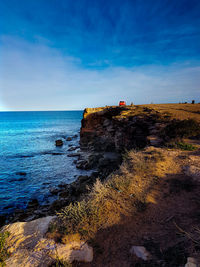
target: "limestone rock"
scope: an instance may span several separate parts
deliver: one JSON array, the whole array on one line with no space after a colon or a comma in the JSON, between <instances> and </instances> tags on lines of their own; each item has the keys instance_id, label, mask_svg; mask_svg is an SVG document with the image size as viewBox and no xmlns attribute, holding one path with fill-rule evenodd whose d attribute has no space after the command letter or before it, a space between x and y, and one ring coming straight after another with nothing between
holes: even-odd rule
<instances>
[{"instance_id":1,"label":"limestone rock","mask_svg":"<svg viewBox=\"0 0 200 267\"><path fill-rule=\"evenodd\" d=\"M191 257L189 257L187 258L187 262L185 266L186 267L200 267L200 265L195 258Z\"/></svg>"},{"instance_id":2,"label":"limestone rock","mask_svg":"<svg viewBox=\"0 0 200 267\"><path fill-rule=\"evenodd\" d=\"M66 245L62 244L59 244L56 246L56 250L53 250L51 254L50 252L51 257L56 258L57 257L62 260L64 261L73 262L74 260L84 262L91 262L93 259L93 249L90 247L84 242L79 242L73 241Z\"/></svg>"},{"instance_id":3,"label":"limestone rock","mask_svg":"<svg viewBox=\"0 0 200 267\"><path fill-rule=\"evenodd\" d=\"M185 170L185 174L192 177L194 181L200 181L200 168L199 166L191 165L190 166L186 166Z\"/></svg>"},{"instance_id":4,"label":"limestone rock","mask_svg":"<svg viewBox=\"0 0 200 267\"><path fill-rule=\"evenodd\" d=\"M146 116L145 111L140 108L142 112L143 116L141 117L134 113L132 108L123 108L114 106L116 107L110 107L91 109L87 109L84 111L83 118L81 125L80 140L81 149L85 148L93 151L104 152L121 152L127 149L136 148L144 148L148 143L147 137L149 134L149 129L155 122L155 121Z\"/></svg>"},{"instance_id":5,"label":"limestone rock","mask_svg":"<svg viewBox=\"0 0 200 267\"><path fill-rule=\"evenodd\" d=\"M141 246L133 246L130 251L131 254L135 254L138 258L140 258L145 261L149 260L151 258L151 254L147 251L145 247Z\"/></svg>"},{"instance_id":6,"label":"limestone rock","mask_svg":"<svg viewBox=\"0 0 200 267\"><path fill-rule=\"evenodd\" d=\"M48 230L49 224L53 219L54 221L55 216L50 216L42 218L29 222L19 222L4 226L1 231L8 231L10 234L6 242L7 247L8 251L11 255L6 261L6 265L10 267L46 267L55 262L56 259L65 260L63 261L71 262L75 260L80 261L91 262L93 259L93 249L84 242L82 241L77 241L69 242L66 244L58 244L53 240L45 238L45 234Z\"/></svg>"}]
</instances>

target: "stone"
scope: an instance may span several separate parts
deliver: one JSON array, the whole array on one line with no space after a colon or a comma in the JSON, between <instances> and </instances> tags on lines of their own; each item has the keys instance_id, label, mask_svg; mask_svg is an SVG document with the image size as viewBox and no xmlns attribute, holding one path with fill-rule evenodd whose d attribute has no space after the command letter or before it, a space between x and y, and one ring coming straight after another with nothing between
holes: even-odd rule
<instances>
[{"instance_id":1,"label":"stone","mask_svg":"<svg viewBox=\"0 0 200 267\"><path fill-rule=\"evenodd\" d=\"M63 146L63 141L60 139L59 139L55 141L55 145L58 146Z\"/></svg>"},{"instance_id":2,"label":"stone","mask_svg":"<svg viewBox=\"0 0 200 267\"><path fill-rule=\"evenodd\" d=\"M67 141L72 141L72 138L71 137L67 137L66 140Z\"/></svg>"},{"instance_id":3,"label":"stone","mask_svg":"<svg viewBox=\"0 0 200 267\"><path fill-rule=\"evenodd\" d=\"M68 150L69 151L73 151L78 149L79 147L80 146L73 147L75 146L71 146Z\"/></svg>"},{"instance_id":4,"label":"stone","mask_svg":"<svg viewBox=\"0 0 200 267\"><path fill-rule=\"evenodd\" d=\"M130 248L130 253L133 254L134 254L139 258L140 258L145 261L149 260L150 258L151 260L151 255L146 249L144 246L132 246L131 250Z\"/></svg>"},{"instance_id":5,"label":"stone","mask_svg":"<svg viewBox=\"0 0 200 267\"><path fill-rule=\"evenodd\" d=\"M38 207L39 205L39 203L37 199L33 199L29 201L27 207L27 209L32 208Z\"/></svg>"},{"instance_id":6,"label":"stone","mask_svg":"<svg viewBox=\"0 0 200 267\"><path fill-rule=\"evenodd\" d=\"M77 161L76 166L76 168L81 169L86 169L84 170L88 169L88 162L87 161L83 159L84 160L81 160Z\"/></svg>"},{"instance_id":7,"label":"stone","mask_svg":"<svg viewBox=\"0 0 200 267\"><path fill-rule=\"evenodd\" d=\"M199 166L191 165L190 166L186 166L185 169L185 174L189 176L191 176L194 181L200 181L200 168Z\"/></svg>"},{"instance_id":8,"label":"stone","mask_svg":"<svg viewBox=\"0 0 200 267\"><path fill-rule=\"evenodd\" d=\"M83 241L75 241L69 242L65 244L57 243L53 240L46 238L45 235L48 229L49 225L56 217L54 216L50 216L42 218L29 222L18 222L4 226L2 229L3 232L8 231L10 234L6 241L7 248L10 256L6 261L6 266L13 267L21 266L26 267L46 267L52 265L57 260L63 260L70 263L76 260L76 261L91 262L93 259L93 248Z\"/></svg>"},{"instance_id":9,"label":"stone","mask_svg":"<svg viewBox=\"0 0 200 267\"><path fill-rule=\"evenodd\" d=\"M196 259L192 257L188 257L187 260L187 264L186 262L185 267L200 267L200 265Z\"/></svg>"},{"instance_id":10,"label":"stone","mask_svg":"<svg viewBox=\"0 0 200 267\"><path fill-rule=\"evenodd\" d=\"M56 188L52 188L51 187L50 192L52 195L57 195L61 190L62 189Z\"/></svg>"},{"instance_id":11,"label":"stone","mask_svg":"<svg viewBox=\"0 0 200 267\"><path fill-rule=\"evenodd\" d=\"M87 243L86 243L82 241L76 242L78 241L71 241L70 243L66 245L64 244L59 244L56 246L56 250L54 249L50 255L52 257L56 259L57 257L61 260L69 262L73 262L74 260L84 262L92 262L93 258L93 251L92 247L88 246Z\"/></svg>"}]
</instances>

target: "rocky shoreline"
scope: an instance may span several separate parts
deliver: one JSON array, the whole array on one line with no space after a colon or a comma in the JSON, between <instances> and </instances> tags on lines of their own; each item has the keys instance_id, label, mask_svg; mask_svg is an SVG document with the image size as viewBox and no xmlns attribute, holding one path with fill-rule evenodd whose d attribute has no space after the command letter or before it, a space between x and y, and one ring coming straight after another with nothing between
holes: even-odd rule
<instances>
[{"instance_id":1,"label":"rocky shoreline","mask_svg":"<svg viewBox=\"0 0 200 267\"><path fill-rule=\"evenodd\" d=\"M55 266L64 260L70 263L74 261L86 262L96 266L102 266L112 262L112 266L116 266L119 262L128 266L134 262L142 266L198 266L199 236L194 232L199 219L198 213L199 197L199 130L199 124L191 120L177 120L143 106L129 107L111 107L88 109L84 111L80 134L80 146L69 146L69 157L74 157L74 168L88 170L88 175L79 175L72 184L61 184L51 190L51 194L58 198L49 205L39 205L37 200L30 201L25 211L17 210L13 216L5 223L12 223L4 226L2 231L11 233L7 241L7 249L12 256L5 261L10 266L40 266L44 261L44 266ZM99 206L107 210L93 221L93 213L87 213L92 207L97 205L100 191L94 191L101 185L100 190L106 189L107 194L103 195ZM80 208L82 203L81 217L74 218L64 213L63 224L60 216L54 216L64 207L73 209L76 215L76 207ZM83 226L78 219L86 225L84 229L88 236L81 236ZM169 144L185 145L187 149L173 145L171 150ZM89 219L89 223L82 218L82 214L86 214ZM184 238L177 235L177 229L182 235L187 234ZM103 223L108 226L103 227L102 221L103 215L106 219ZM78 226L70 232L71 225ZM95 234L91 238L89 234L93 230ZM58 141L55 145L62 146L62 142ZM74 205L68 205L76 201L80 201ZM99 254L99 248L103 250ZM105 182L95 181L98 179ZM186 143L184 137L188 138ZM90 190L95 182L95 186Z\"/></svg>"},{"instance_id":2,"label":"rocky shoreline","mask_svg":"<svg viewBox=\"0 0 200 267\"><path fill-rule=\"evenodd\" d=\"M26 209L15 209L14 213L6 216L0 216L0 226L2 226L6 223L11 223L19 221L26 221L26 222L46 216L51 216L56 214L60 210L64 207L72 202L78 201L82 196L88 192L88 187L93 185L97 178L104 179L108 175L114 170L118 168L119 164L121 163L121 159L120 155L113 153L93 153L84 151L80 151L68 155L68 156L77 158L74 161L75 166L73 167L90 171L90 175L79 175L76 180L70 184L59 184L57 187L50 189L50 194L56 198L51 204L40 205L37 199L30 200L28 204ZM95 169L95 165L99 160L99 164L98 162ZM112 165L109 164L112 163Z\"/></svg>"},{"instance_id":3,"label":"rocky shoreline","mask_svg":"<svg viewBox=\"0 0 200 267\"><path fill-rule=\"evenodd\" d=\"M89 188L97 179L104 180L109 174L118 169L126 152L131 149L142 149L149 145L161 147L166 141L163 137L163 130L170 121L169 114L162 114L152 109L145 107L138 106L93 108L85 108L81 123L80 138L79 145L69 144L72 139L78 139L78 134L64 139L69 142L68 149L68 157L74 157L74 165L77 169L88 170L88 175L81 175L77 177L75 181L70 184L60 184L55 188L50 189L50 194L56 198L51 204L44 205L40 205L36 198L29 202L25 210L17 209L13 214L8 217L0 216L0 221L1 225L8 223L19 221L30 221L41 217L54 215L65 206L72 202L78 201L82 196L88 192ZM55 146L63 146L62 140L56 140Z\"/></svg>"},{"instance_id":4,"label":"rocky shoreline","mask_svg":"<svg viewBox=\"0 0 200 267\"><path fill-rule=\"evenodd\" d=\"M69 184L60 183L57 187L51 188L50 187L49 194L56 199L49 204L40 204L38 200L35 198L29 201L27 205L26 209L15 209L13 213L2 215L0 215L0 227L5 224L12 223L19 221L23 221L28 222L42 217L55 215L57 212L67 205L72 202L78 201L82 196L88 192L88 187L92 186L95 181L98 178L103 180L106 177L120 165L122 159L120 153L112 152L107 152L101 151L80 145L82 141L78 141L76 146L69 143L71 141L78 138L78 134L73 135L64 139L69 142L68 147L68 157L73 157L74 159L73 163L75 168L88 171L88 175L81 175L77 176L75 181ZM62 146L63 144L62 138L55 141L55 146ZM19 175L25 176L27 174L25 173Z\"/></svg>"},{"instance_id":5,"label":"rocky shoreline","mask_svg":"<svg viewBox=\"0 0 200 267\"><path fill-rule=\"evenodd\" d=\"M6 216L1 216L0 220L0 224L10 223L20 221L30 221L41 217L54 215L65 206L72 202L78 201L82 196L88 192L88 187L92 186L98 177L101 180L105 179L109 174L118 169L122 161L122 155L132 148L141 149L149 144L160 145L162 141L159 136L164 124L160 117L159 113L154 112L150 109L143 107L133 106L135 107L121 107L85 108L81 123L80 138L79 145L73 145L69 144L68 153L67 157L74 157L74 165L77 169L88 170L90 175L79 175L76 180L70 184L60 184L55 188L50 189L50 194L56 198L51 204L40 205L37 199L32 199L28 204L26 209L16 209L13 214ZM55 146L62 146L63 142L61 138L55 141ZM73 139L78 139L78 134L64 139L69 142Z\"/></svg>"}]
</instances>

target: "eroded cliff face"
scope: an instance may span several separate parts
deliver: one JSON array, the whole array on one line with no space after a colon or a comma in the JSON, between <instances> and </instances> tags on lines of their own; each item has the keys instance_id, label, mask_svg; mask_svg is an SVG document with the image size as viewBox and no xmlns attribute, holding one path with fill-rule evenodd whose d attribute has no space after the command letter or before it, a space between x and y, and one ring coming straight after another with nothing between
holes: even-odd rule
<instances>
[{"instance_id":1,"label":"eroded cliff face","mask_svg":"<svg viewBox=\"0 0 200 267\"><path fill-rule=\"evenodd\" d=\"M161 125L160 121L160 114L152 110L145 107L137 106L128 106L124 107L112 106L113 107L95 108L86 108L83 115L81 130L80 135L80 140L81 148L89 149L95 151L111 151L122 152L134 148L144 148L148 144L150 139L149 136L158 132Z\"/></svg>"}]
</instances>

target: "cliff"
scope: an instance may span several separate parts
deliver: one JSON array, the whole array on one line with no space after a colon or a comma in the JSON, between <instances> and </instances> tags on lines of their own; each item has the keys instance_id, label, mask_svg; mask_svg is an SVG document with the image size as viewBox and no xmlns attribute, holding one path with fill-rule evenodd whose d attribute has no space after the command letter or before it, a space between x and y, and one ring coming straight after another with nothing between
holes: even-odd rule
<instances>
[{"instance_id":1,"label":"cliff","mask_svg":"<svg viewBox=\"0 0 200 267\"><path fill-rule=\"evenodd\" d=\"M82 149L91 149L95 151L112 151L120 152L134 148L144 148L148 144L151 138L147 138L157 133L158 133L162 126L164 120L163 116L162 121L159 113L149 108L140 106L133 106L119 107L115 107L95 108L88 108L84 110L80 135L80 142Z\"/></svg>"},{"instance_id":2,"label":"cliff","mask_svg":"<svg viewBox=\"0 0 200 267\"><path fill-rule=\"evenodd\" d=\"M146 147L147 145L151 145L159 147L173 139L199 135L199 126L200 118L199 114L200 110L200 104L163 104L155 105L151 105L125 106L121 107L115 106L95 108L86 108L84 111L81 127L80 138L80 144L82 149L97 151L114 151L120 153L133 148L136 149L140 149Z\"/></svg>"}]
</instances>

